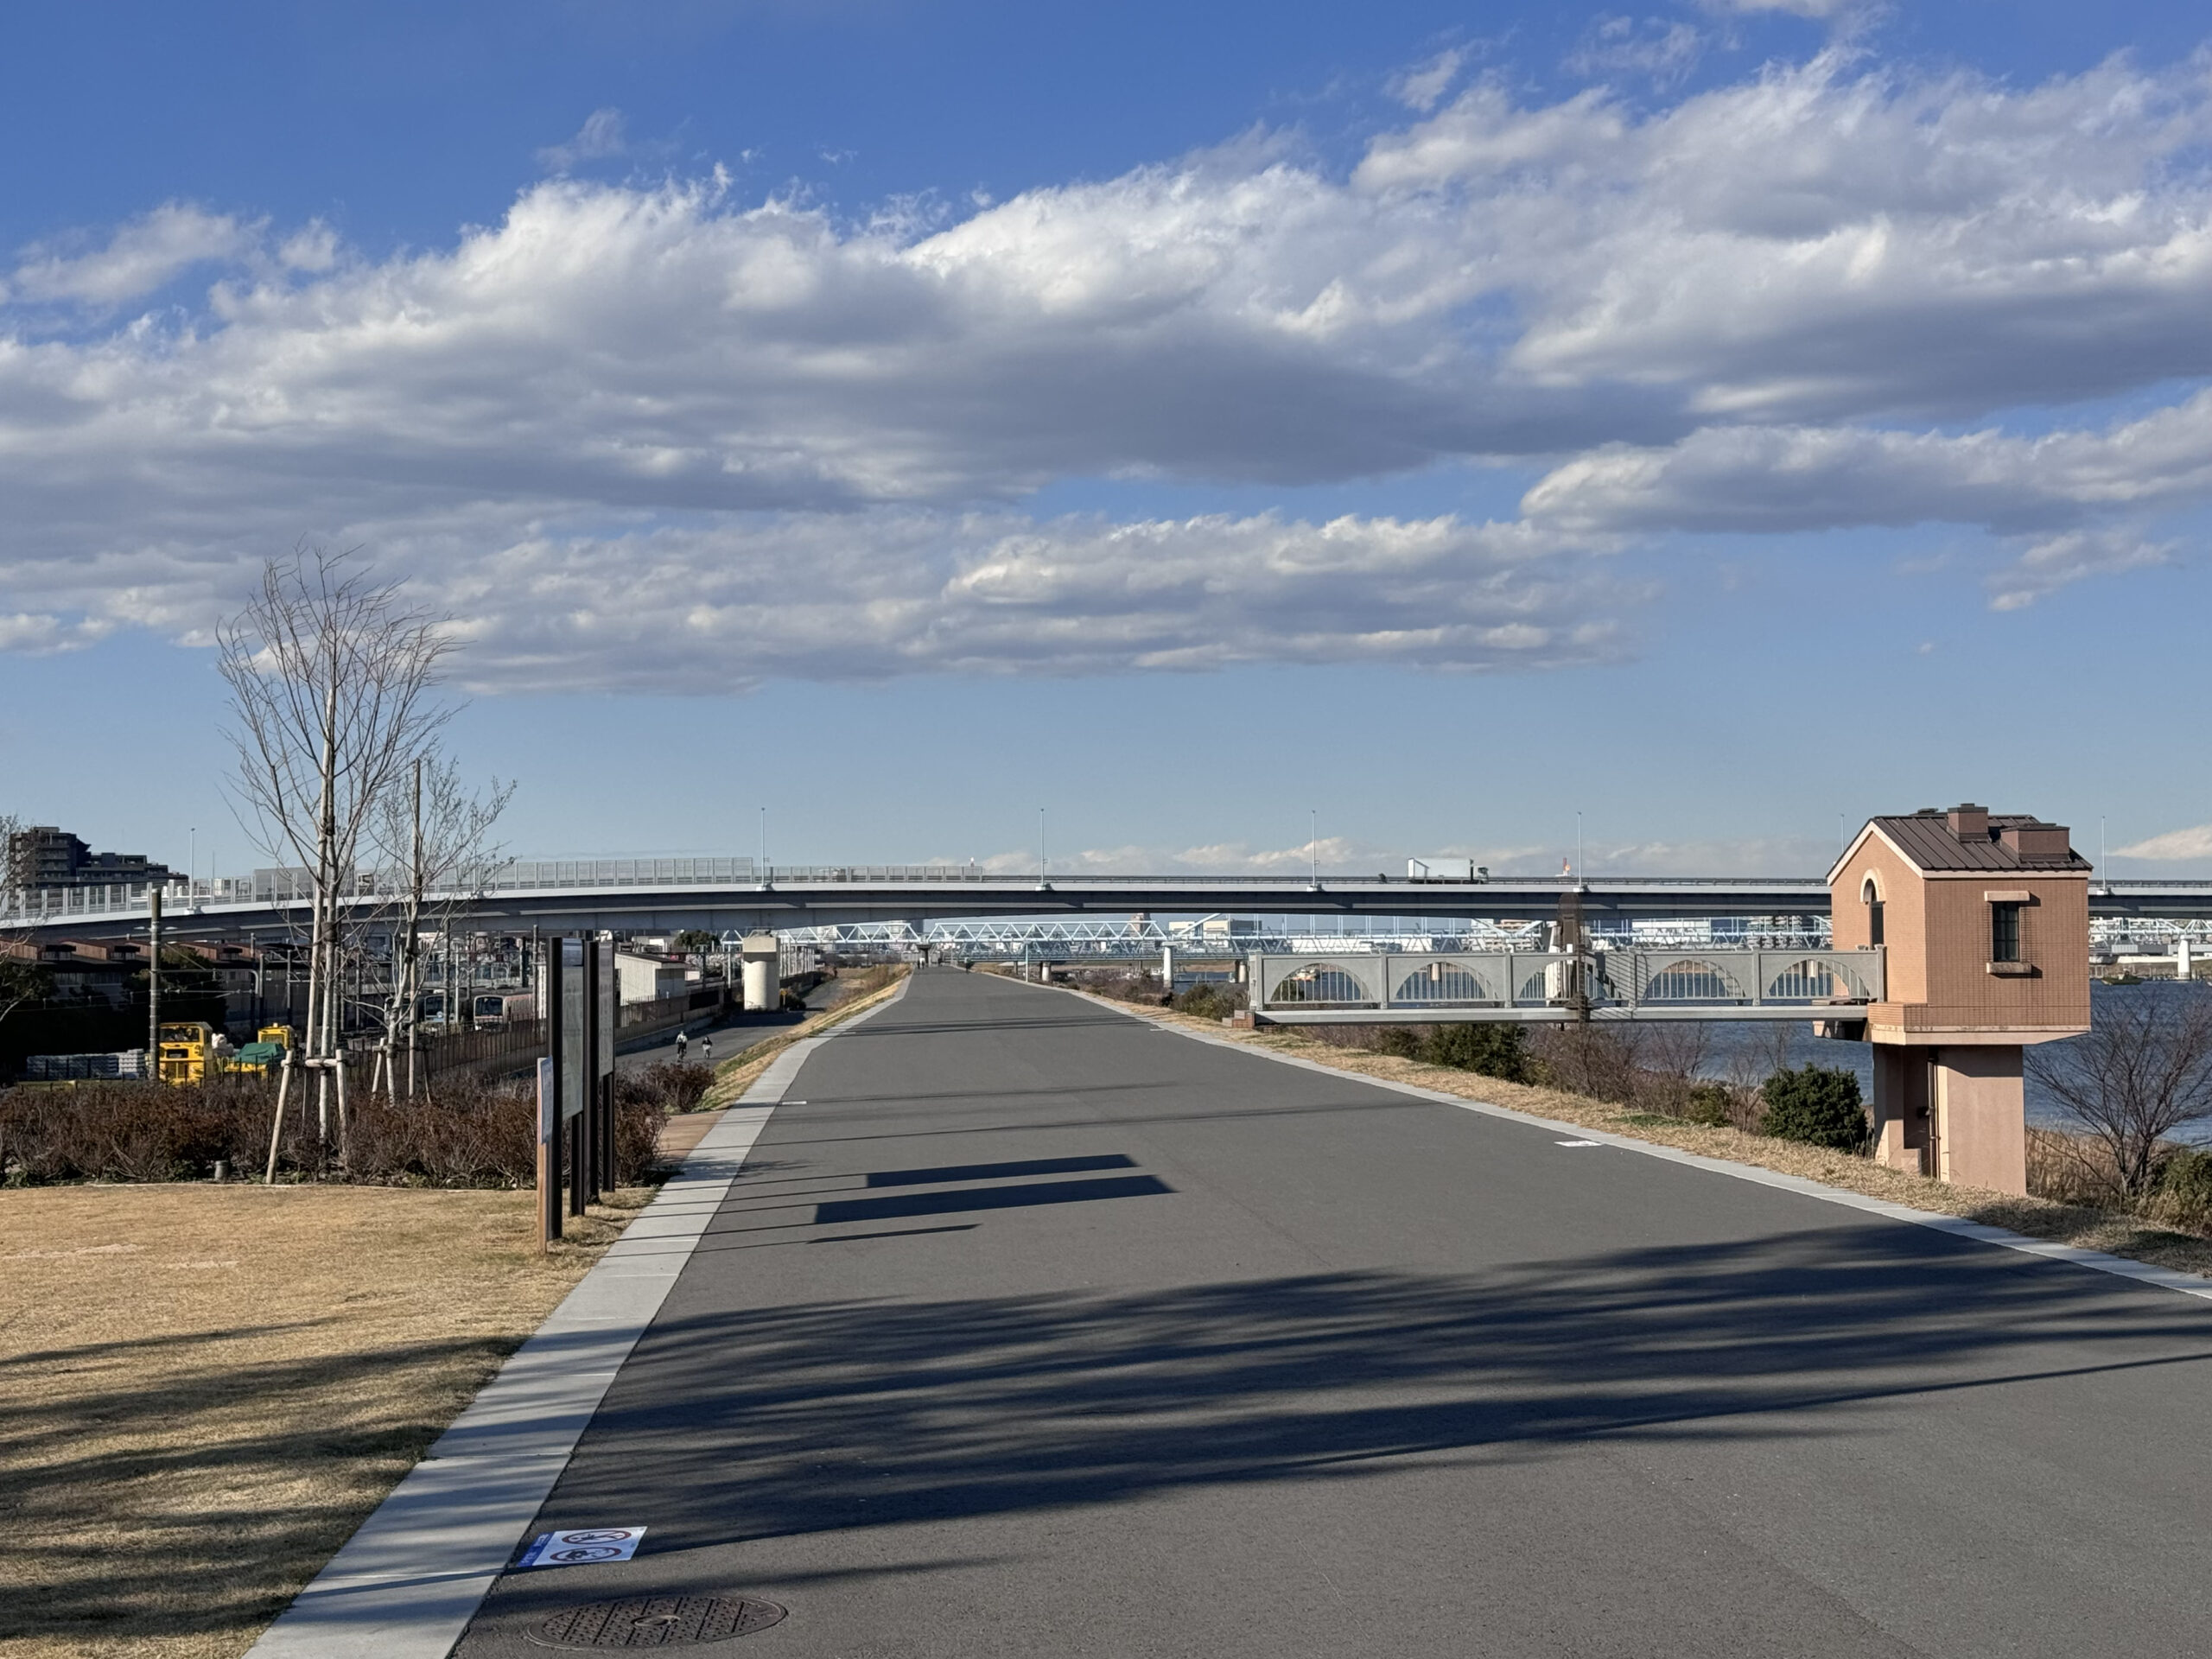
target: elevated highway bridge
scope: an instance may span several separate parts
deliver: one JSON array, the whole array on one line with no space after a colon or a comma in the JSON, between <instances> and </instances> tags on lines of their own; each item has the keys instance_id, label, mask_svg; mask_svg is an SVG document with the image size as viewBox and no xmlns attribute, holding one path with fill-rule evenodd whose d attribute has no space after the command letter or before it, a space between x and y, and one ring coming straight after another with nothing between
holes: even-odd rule
<instances>
[{"instance_id":1,"label":"elevated highway bridge","mask_svg":"<svg viewBox=\"0 0 2212 1659\"><path fill-rule=\"evenodd\" d=\"M1381 917L1533 921L1558 919L1564 904L1578 905L1584 923L1739 917L1825 916L1829 895L1822 877L1503 877L1474 882L1331 875L1317 879L1270 877L993 875L959 867L822 867L756 870L742 859L536 865L467 894L440 895L440 903L460 901L474 931L501 932L757 931L998 917L1051 918L1230 913L1323 918ZM306 915L305 900L271 892L241 899L169 899L162 922L166 938L256 939L291 936ZM102 905L48 902L0 912L0 928L38 937L108 939L143 936L149 913L144 898ZM2092 880L2088 899L2092 917L2212 920L2212 880ZM371 890L351 901L363 921L391 908L391 897ZM696 863L711 868L676 872L660 867Z\"/></svg>"}]
</instances>

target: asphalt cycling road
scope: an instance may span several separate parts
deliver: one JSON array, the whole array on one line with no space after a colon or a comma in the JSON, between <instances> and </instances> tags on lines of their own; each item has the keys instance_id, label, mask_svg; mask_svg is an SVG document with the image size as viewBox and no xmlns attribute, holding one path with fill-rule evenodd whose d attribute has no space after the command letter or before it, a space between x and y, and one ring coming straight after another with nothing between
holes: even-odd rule
<instances>
[{"instance_id":1,"label":"asphalt cycling road","mask_svg":"<svg viewBox=\"0 0 2212 1659\"><path fill-rule=\"evenodd\" d=\"M456 1651L470 1657L536 1653L524 1630L568 1603L641 1593L754 1595L787 1606L787 1619L722 1650L786 1659L951 1656L2064 1656L2212 1651L2205 1505L2212 1465L2201 1426L2212 1373L2212 1307L2202 1301L1681 1166L1196 1041L1065 993L930 969L900 1001L810 1058L552 1492L538 1526L648 1525L635 1561L507 1574Z\"/></svg>"}]
</instances>

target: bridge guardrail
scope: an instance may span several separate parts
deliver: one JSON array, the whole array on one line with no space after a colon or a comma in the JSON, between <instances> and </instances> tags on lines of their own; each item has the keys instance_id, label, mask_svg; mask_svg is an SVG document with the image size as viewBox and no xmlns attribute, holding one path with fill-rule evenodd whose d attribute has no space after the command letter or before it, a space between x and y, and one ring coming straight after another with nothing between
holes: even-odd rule
<instances>
[{"instance_id":1,"label":"bridge guardrail","mask_svg":"<svg viewBox=\"0 0 2212 1659\"><path fill-rule=\"evenodd\" d=\"M1827 1008L1881 1001L1885 992L1885 950L1707 949L1693 947L1654 950L1251 954L1252 1010L1262 1018L1287 1020L1429 1014L1446 1017L1587 1008L1617 1014L1790 1010L1811 1019Z\"/></svg>"}]
</instances>

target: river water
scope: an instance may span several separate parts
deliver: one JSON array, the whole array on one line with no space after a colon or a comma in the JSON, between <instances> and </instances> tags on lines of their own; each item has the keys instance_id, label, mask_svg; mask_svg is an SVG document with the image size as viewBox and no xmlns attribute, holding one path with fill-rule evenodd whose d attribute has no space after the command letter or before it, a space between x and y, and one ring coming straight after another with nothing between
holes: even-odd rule
<instances>
[{"instance_id":1,"label":"river water","mask_svg":"<svg viewBox=\"0 0 2212 1659\"><path fill-rule=\"evenodd\" d=\"M1872 1045L1814 1038L1808 1025L1716 1021L1705 1024L1706 1050L1695 1066L1700 1076L1753 1085L1783 1066L1796 1067L1808 1063L1851 1070L1859 1077L1862 1096L1871 1098L1873 1067ZM2194 1000L2212 995L2212 984L2152 980L2133 986L2092 985L2092 1018L2110 1008L2149 1005L2162 1020L2174 1017ZM2029 1123L2051 1128L2069 1128L2069 1121L2030 1074L2025 1085L2025 1110ZM2198 1124L2181 1130L2177 1139L2212 1143L2212 1124ZM2048 1046L2044 1052L2062 1064L2071 1043Z\"/></svg>"}]
</instances>

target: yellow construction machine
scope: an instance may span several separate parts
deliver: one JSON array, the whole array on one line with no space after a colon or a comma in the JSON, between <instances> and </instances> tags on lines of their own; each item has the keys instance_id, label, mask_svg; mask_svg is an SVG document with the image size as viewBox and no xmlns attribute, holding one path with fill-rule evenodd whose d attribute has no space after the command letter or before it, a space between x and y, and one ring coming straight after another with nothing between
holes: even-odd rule
<instances>
[{"instance_id":1,"label":"yellow construction machine","mask_svg":"<svg viewBox=\"0 0 2212 1659\"><path fill-rule=\"evenodd\" d=\"M233 1050L226 1036L205 1021L163 1023L160 1028L158 1077L164 1084L200 1084L212 1076L232 1074L267 1076L280 1065L294 1038L290 1027L283 1025L265 1026L258 1030L256 1041Z\"/></svg>"},{"instance_id":2,"label":"yellow construction machine","mask_svg":"<svg viewBox=\"0 0 2212 1659\"><path fill-rule=\"evenodd\" d=\"M204 1082L212 1069L219 1069L219 1036L211 1025L202 1021L162 1023L159 1033L156 1074L161 1082L174 1084L195 1084Z\"/></svg>"}]
</instances>

